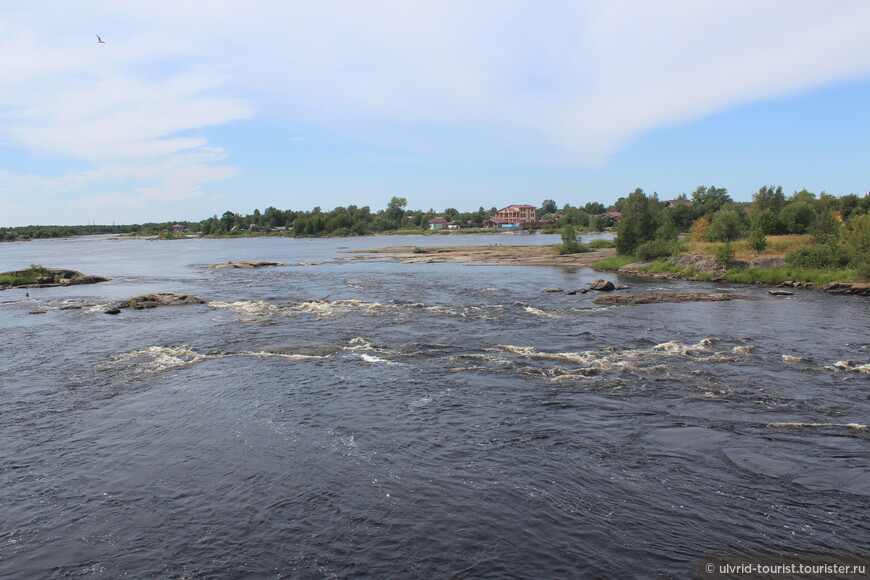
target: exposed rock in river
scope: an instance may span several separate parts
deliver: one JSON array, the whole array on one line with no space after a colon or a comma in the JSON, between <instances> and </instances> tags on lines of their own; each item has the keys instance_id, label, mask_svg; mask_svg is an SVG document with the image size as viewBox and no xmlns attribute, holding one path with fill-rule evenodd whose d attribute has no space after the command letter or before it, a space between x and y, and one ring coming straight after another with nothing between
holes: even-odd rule
<instances>
[{"instance_id":1,"label":"exposed rock in river","mask_svg":"<svg viewBox=\"0 0 870 580\"><path fill-rule=\"evenodd\" d=\"M219 264L208 266L206 267L218 269L227 268L249 269L269 267L276 267L287 266L287 263L280 262L260 261L243 260L241 261L231 261L225 264Z\"/></svg>"},{"instance_id":2,"label":"exposed rock in river","mask_svg":"<svg viewBox=\"0 0 870 580\"><path fill-rule=\"evenodd\" d=\"M870 282L832 282L823 286L822 289L826 292L834 294L848 294L863 295L865 296L870 295Z\"/></svg>"},{"instance_id":3,"label":"exposed rock in river","mask_svg":"<svg viewBox=\"0 0 870 580\"><path fill-rule=\"evenodd\" d=\"M597 291L611 291L615 289L615 286L612 282L601 279L595 279L590 285L589 289Z\"/></svg>"},{"instance_id":4,"label":"exposed rock in river","mask_svg":"<svg viewBox=\"0 0 870 580\"><path fill-rule=\"evenodd\" d=\"M676 292L659 292L657 293L646 293L615 295L604 295L596 297L592 302L597 304L614 305L693 302L702 301L724 301L738 299L749 299L748 297L734 294L720 293Z\"/></svg>"},{"instance_id":5,"label":"exposed rock in river","mask_svg":"<svg viewBox=\"0 0 870 580\"><path fill-rule=\"evenodd\" d=\"M119 314L121 310L130 308L138 310L163 306L170 306L190 304L205 304L205 300L197 296L161 292L133 297L114 306L105 311L108 314Z\"/></svg>"}]
</instances>

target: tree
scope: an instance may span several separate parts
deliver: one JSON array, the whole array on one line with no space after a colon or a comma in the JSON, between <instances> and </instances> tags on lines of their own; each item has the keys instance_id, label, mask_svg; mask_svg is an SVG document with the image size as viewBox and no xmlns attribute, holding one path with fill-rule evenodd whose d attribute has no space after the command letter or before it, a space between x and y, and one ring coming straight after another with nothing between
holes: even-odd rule
<instances>
[{"instance_id":1,"label":"tree","mask_svg":"<svg viewBox=\"0 0 870 580\"><path fill-rule=\"evenodd\" d=\"M752 209L758 211L770 209L777 217L785 205L786 201L781 186L774 187L772 186L762 186L753 196Z\"/></svg>"},{"instance_id":2,"label":"tree","mask_svg":"<svg viewBox=\"0 0 870 580\"><path fill-rule=\"evenodd\" d=\"M645 194L642 189L637 189L629 195L622 206L622 213L617 236L615 242L617 253L624 255L631 255L641 243L653 239L655 235L656 226L651 207L650 199Z\"/></svg>"},{"instance_id":3,"label":"tree","mask_svg":"<svg viewBox=\"0 0 870 580\"><path fill-rule=\"evenodd\" d=\"M778 233L782 227L779 220L772 210L768 209L758 210L753 209L751 213L751 228L759 230L764 235L774 235Z\"/></svg>"},{"instance_id":4,"label":"tree","mask_svg":"<svg viewBox=\"0 0 870 580\"><path fill-rule=\"evenodd\" d=\"M832 211L828 210L818 214L815 221L810 229L813 239L816 244L823 244L832 240L836 241L839 236L840 226L840 222Z\"/></svg>"},{"instance_id":5,"label":"tree","mask_svg":"<svg viewBox=\"0 0 870 580\"><path fill-rule=\"evenodd\" d=\"M703 186L698 186L691 196L694 204L703 208L703 215L711 215L728 203L733 202L725 188L717 188L714 186L707 187Z\"/></svg>"},{"instance_id":6,"label":"tree","mask_svg":"<svg viewBox=\"0 0 870 580\"><path fill-rule=\"evenodd\" d=\"M667 240L676 240L679 233L674 220L671 208L666 208L660 211L660 225L656 232L656 239Z\"/></svg>"},{"instance_id":7,"label":"tree","mask_svg":"<svg viewBox=\"0 0 870 580\"><path fill-rule=\"evenodd\" d=\"M538 215L540 216L542 215L555 213L557 210L557 206L555 201L551 199L545 199L541 204Z\"/></svg>"},{"instance_id":8,"label":"tree","mask_svg":"<svg viewBox=\"0 0 870 580\"><path fill-rule=\"evenodd\" d=\"M810 204L804 201L796 201L789 204L783 208L780 214L780 219L789 234L803 234L808 231L816 219L816 215Z\"/></svg>"},{"instance_id":9,"label":"tree","mask_svg":"<svg viewBox=\"0 0 870 580\"><path fill-rule=\"evenodd\" d=\"M235 223L236 217L234 213L230 211L226 211L220 219L224 231L230 231Z\"/></svg>"},{"instance_id":10,"label":"tree","mask_svg":"<svg viewBox=\"0 0 870 580\"><path fill-rule=\"evenodd\" d=\"M743 236L744 230L743 223L737 211L730 209L719 210L713 217L707 236L708 241L714 242L719 241L724 242L728 242L736 240Z\"/></svg>"},{"instance_id":11,"label":"tree","mask_svg":"<svg viewBox=\"0 0 870 580\"><path fill-rule=\"evenodd\" d=\"M393 196L390 201L385 212L386 219L393 223L393 227L396 228L401 227L403 224L405 213L405 208L407 205L407 199Z\"/></svg>"},{"instance_id":12,"label":"tree","mask_svg":"<svg viewBox=\"0 0 870 580\"><path fill-rule=\"evenodd\" d=\"M571 225L566 225L562 230L561 236L562 244L558 250L559 254L572 254L587 251L584 245L580 243L580 233Z\"/></svg>"}]
</instances>

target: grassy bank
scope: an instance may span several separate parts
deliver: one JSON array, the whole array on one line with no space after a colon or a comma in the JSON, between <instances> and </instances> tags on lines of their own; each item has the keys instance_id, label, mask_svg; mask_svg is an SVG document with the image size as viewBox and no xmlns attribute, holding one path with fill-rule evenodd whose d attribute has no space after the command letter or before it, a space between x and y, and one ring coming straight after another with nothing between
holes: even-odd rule
<instances>
[{"instance_id":1,"label":"grassy bank","mask_svg":"<svg viewBox=\"0 0 870 580\"><path fill-rule=\"evenodd\" d=\"M782 268L770 269L753 268L745 269L729 269L726 275L728 281L738 283L752 283L777 284L789 281L807 283L820 286L836 281L845 282L853 282L861 280L854 269L839 269L833 270L803 269L786 266Z\"/></svg>"},{"instance_id":2,"label":"grassy bank","mask_svg":"<svg viewBox=\"0 0 870 580\"><path fill-rule=\"evenodd\" d=\"M616 271L621 267L636 262L637 258L633 256L615 255L603 259L596 262L592 267L596 271Z\"/></svg>"},{"instance_id":3,"label":"grassy bank","mask_svg":"<svg viewBox=\"0 0 870 580\"><path fill-rule=\"evenodd\" d=\"M46 275L48 271L45 267L38 265L32 265L27 269L14 274L8 274L0 275L0 285L18 286L28 284L34 284L42 277Z\"/></svg>"}]
</instances>

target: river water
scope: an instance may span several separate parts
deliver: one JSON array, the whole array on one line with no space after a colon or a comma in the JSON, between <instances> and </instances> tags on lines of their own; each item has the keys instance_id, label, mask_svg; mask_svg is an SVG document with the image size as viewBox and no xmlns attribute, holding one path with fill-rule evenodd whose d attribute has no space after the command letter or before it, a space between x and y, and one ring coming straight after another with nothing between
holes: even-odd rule
<instances>
[{"instance_id":1,"label":"river water","mask_svg":"<svg viewBox=\"0 0 870 580\"><path fill-rule=\"evenodd\" d=\"M628 279L580 268L347 261L346 249L397 245L552 244L555 236L500 235L297 240L269 239L154 241L95 237L0 244L0 272L37 263L113 278L99 285L0 292L0 577L201 578L694 577L701 554L870 554L870 335L870 300L798 290L792 298L769 297L766 288ZM631 285L632 291L723 289L759 300L598 308L587 295L543 292L546 287L579 288L600 277ZM107 304L155 290L201 295L209 304L104 314ZM205 265L244 259L285 261L292 266L257 270L204 269Z\"/></svg>"}]
</instances>

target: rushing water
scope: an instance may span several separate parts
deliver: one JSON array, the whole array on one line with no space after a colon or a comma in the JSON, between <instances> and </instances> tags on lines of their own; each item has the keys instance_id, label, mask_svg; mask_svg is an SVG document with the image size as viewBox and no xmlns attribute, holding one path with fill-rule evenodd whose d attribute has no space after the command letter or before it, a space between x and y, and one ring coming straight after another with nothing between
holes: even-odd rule
<instances>
[{"instance_id":1,"label":"rushing water","mask_svg":"<svg viewBox=\"0 0 870 580\"><path fill-rule=\"evenodd\" d=\"M546 287L580 288L601 275L586 269L346 261L344 249L394 245L555 243L549 236L441 236L326 240L268 239L157 241L85 238L0 245L0 271L38 263L112 277L102 285L0 292L0 510L0 577L137 577L234 578L323 577L684 577L694 575L703 554L870 554L870 396L870 300L807 291L771 299L764 288L621 279L635 291L724 289L760 300L597 308L589 295L544 293ZM209 304L104 314L106 304L153 290L201 295ZM205 265L243 259L281 260L292 266L259 270L205 269Z\"/></svg>"}]
</instances>

